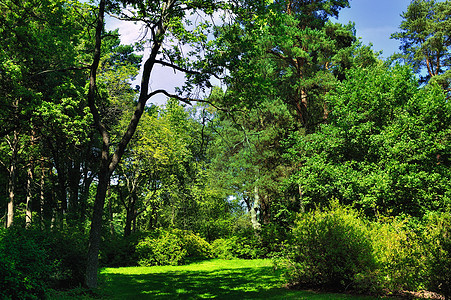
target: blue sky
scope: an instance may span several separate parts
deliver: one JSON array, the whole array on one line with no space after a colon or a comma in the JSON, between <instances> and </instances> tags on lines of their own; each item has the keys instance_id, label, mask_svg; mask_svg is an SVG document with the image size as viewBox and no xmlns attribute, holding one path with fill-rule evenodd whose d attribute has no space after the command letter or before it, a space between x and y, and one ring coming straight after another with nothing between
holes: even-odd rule
<instances>
[{"instance_id":1,"label":"blue sky","mask_svg":"<svg viewBox=\"0 0 451 300\"><path fill-rule=\"evenodd\" d=\"M399 51L399 41L390 39L390 35L398 31L402 19L400 15L406 10L411 0L350 0L350 8L346 8L340 11L338 22L343 23L354 22L358 37L362 38L364 44L372 43L375 51L383 50L382 57L386 58L394 53Z\"/></svg>"}]
</instances>

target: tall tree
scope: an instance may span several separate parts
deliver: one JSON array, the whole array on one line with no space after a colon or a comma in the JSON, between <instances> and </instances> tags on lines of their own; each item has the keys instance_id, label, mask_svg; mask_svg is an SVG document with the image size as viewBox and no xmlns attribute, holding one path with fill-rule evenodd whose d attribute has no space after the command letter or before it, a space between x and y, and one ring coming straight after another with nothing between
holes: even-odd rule
<instances>
[{"instance_id":1,"label":"tall tree","mask_svg":"<svg viewBox=\"0 0 451 300\"><path fill-rule=\"evenodd\" d=\"M410 3L407 9L402 15L403 20L400 26L401 31L392 35L392 38L397 39L401 41L402 58L408 63L413 65L415 71L419 73L424 82L428 82L432 79L436 82L440 84L445 91L450 92L451 88L451 1L447 0L443 1L429 0L415 0Z\"/></svg>"},{"instance_id":2,"label":"tall tree","mask_svg":"<svg viewBox=\"0 0 451 300\"><path fill-rule=\"evenodd\" d=\"M230 71L226 79L230 91L227 98L230 106L243 107L254 107L264 99L279 97L287 106L307 131L312 131L317 124L323 122L327 111L323 95L336 84L337 80L343 78L343 71L353 65L363 65L374 62L374 54L367 48L357 47L353 24L343 25L331 23L328 19L337 15L341 8L348 6L348 1L265 1L260 1L250 4L243 0L243 6L239 10L236 22L220 27L217 31L218 48L222 50L216 59Z\"/></svg>"},{"instance_id":3,"label":"tall tree","mask_svg":"<svg viewBox=\"0 0 451 300\"><path fill-rule=\"evenodd\" d=\"M451 203L451 192L449 184L451 173L449 168L451 155L450 140L451 106L438 86L418 87L418 82L409 68L397 66L389 69L381 66L372 68L356 69L348 72L348 79L342 82L338 88L327 97L331 107L328 123L323 125L316 133L303 137L294 137L297 141L291 151L293 162L301 166L293 177L303 188L305 204L311 208L319 204L326 204L332 197L344 203L362 208L369 216L409 214L417 217L421 217L431 211L449 210Z\"/></svg>"},{"instance_id":4,"label":"tall tree","mask_svg":"<svg viewBox=\"0 0 451 300\"><path fill-rule=\"evenodd\" d=\"M286 145L281 143L289 134L304 135L314 132L319 124L326 122L328 110L324 95L344 79L345 70L353 66L366 66L376 62L376 56L371 49L356 42L355 31L352 24L344 25L332 23L329 18L336 17L341 8L348 6L348 1L242 1L237 11L238 16L236 20L217 29L217 44L220 51L216 60L229 71L226 76L227 90L224 97L218 99L220 106L228 108L231 114L222 116L223 128L225 140L232 140L229 146L222 148L227 154L225 158L233 157L229 165L224 163L220 157L216 166L230 176L227 185L231 187L236 179L235 190L245 195L255 228L260 227L256 215L257 210L264 224L268 222L272 206L287 207L292 205L269 200L280 199L284 179L289 178L290 169L283 157ZM293 184L285 189L290 191L289 198L298 199L302 194L298 186ZM298 210L302 206L299 201L294 201ZM293 121L286 113L291 112ZM279 216L283 214L273 213Z\"/></svg>"},{"instance_id":5,"label":"tall tree","mask_svg":"<svg viewBox=\"0 0 451 300\"><path fill-rule=\"evenodd\" d=\"M83 89L84 79L81 71L85 68L79 61L81 51L77 48L83 31L74 19L73 14L76 4L69 6L61 1L47 0L43 1L1 1L0 27L1 43L0 50L0 91L3 110L0 114L1 130L0 137L20 134L19 139L24 141L39 140L40 145L44 144L45 137L51 138L50 127L57 127L55 123L64 123L61 127L73 134L81 127L76 124L81 120L76 115L72 121L67 112L76 106L74 94ZM33 147L25 147L30 153L22 156L22 160L29 160L28 165L39 156L36 152L30 152ZM62 115L57 114L58 110L66 112ZM49 152L47 147L42 153ZM77 91L76 86L82 86ZM65 120L66 123L57 121ZM83 132L82 128L78 133Z\"/></svg>"},{"instance_id":6,"label":"tall tree","mask_svg":"<svg viewBox=\"0 0 451 300\"><path fill-rule=\"evenodd\" d=\"M146 103L149 99L158 94L170 95L168 91L162 90L150 91L150 80L154 66L158 64L187 74L192 80L186 87L185 91L190 92L190 88L193 84L206 86L209 75L202 72L205 64L195 58L202 59L202 47L206 44L207 36L208 22L200 22L193 27L189 17L195 14L206 15L212 15L219 6L220 1L183 1L167 0L146 2L138 1L123 1L123 9L120 4L100 0L98 8L96 25L94 54L91 66L88 102L96 127L101 136L102 142L101 159L97 190L95 199L90 233L86 277L86 286L94 289L97 285L98 256L101 236L102 217L107 189L111 176L125 152L127 146L136 130L139 121L145 109ZM114 151L112 151L110 133L104 123L98 107L99 96L97 92L97 73L101 56L101 48L105 9L111 10L120 15L124 19L144 22L150 36L147 41L150 49L149 54L144 60L140 91L134 112ZM187 57L183 55L182 45L190 45L194 51ZM179 99L190 100L189 95L173 95Z\"/></svg>"}]
</instances>

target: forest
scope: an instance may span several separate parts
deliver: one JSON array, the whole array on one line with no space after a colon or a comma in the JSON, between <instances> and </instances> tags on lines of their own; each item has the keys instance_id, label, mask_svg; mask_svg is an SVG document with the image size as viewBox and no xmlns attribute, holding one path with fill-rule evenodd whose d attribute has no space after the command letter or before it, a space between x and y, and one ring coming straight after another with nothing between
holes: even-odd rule
<instances>
[{"instance_id":1,"label":"forest","mask_svg":"<svg viewBox=\"0 0 451 300\"><path fill-rule=\"evenodd\" d=\"M341 24L336 21L340 11L353 4L346 0L59 0L0 0L0 261L0 299L45 299L51 291L79 288L94 291L99 289L99 270L108 267L182 265L193 261L213 259L271 259L275 269L281 270L288 288L384 295L394 295L403 291L429 291L451 300L451 0L412 0L401 14L403 20L391 37L400 43L399 53L385 59L370 45L364 45L356 35L355 23ZM106 30L108 17L141 25L142 36L132 44L122 44L118 29ZM172 90L150 88L157 68L184 75L184 80ZM167 103L157 106L152 99L164 95Z\"/></svg>"}]
</instances>

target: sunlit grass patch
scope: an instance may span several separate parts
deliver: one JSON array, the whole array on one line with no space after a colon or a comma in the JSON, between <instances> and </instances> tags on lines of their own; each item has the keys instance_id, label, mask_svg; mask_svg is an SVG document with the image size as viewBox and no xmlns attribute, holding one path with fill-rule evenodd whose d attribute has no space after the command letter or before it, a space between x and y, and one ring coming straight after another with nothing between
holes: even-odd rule
<instances>
[{"instance_id":1,"label":"sunlit grass patch","mask_svg":"<svg viewBox=\"0 0 451 300\"><path fill-rule=\"evenodd\" d=\"M298 291L285 288L281 272L274 269L272 262L266 259L252 260L225 260L216 259L198 262L182 266L125 267L121 268L106 268L101 270L100 280L101 282L97 296L91 298L85 294L58 293L49 299L65 299L69 300L78 299L157 299L268 299L272 300L287 299L302 299L323 300L327 299L346 300L372 300L377 298L366 296L357 296L342 294L327 294L310 291Z\"/></svg>"},{"instance_id":2,"label":"sunlit grass patch","mask_svg":"<svg viewBox=\"0 0 451 300\"><path fill-rule=\"evenodd\" d=\"M280 271L274 270L271 260L262 259L258 260L222 260L217 259L199 262L183 266L163 266L143 267L107 268L102 270L101 275L103 282L102 288L109 299L375 299L370 297L357 297L348 295L332 294L319 294L314 292L294 291L283 288L284 283Z\"/></svg>"}]
</instances>

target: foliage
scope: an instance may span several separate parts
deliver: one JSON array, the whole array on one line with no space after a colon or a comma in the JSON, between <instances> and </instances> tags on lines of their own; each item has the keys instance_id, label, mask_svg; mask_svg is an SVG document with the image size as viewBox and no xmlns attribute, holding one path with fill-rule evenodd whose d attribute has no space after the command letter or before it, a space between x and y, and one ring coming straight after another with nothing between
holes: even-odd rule
<instances>
[{"instance_id":1,"label":"foliage","mask_svg":"<svg viewBox=\"0 0 451 300\"><path fill-rule=\"evenodd\" d=\"M322 125L318 131L305 137L292 135L292 147L289 154L293 162L302 166L292 180L299 184L303 194L303 202L310 208L316 203L325 203L334 196L344 203L357 205L365 210L367 215L389 214L398 215L403 213L419 217L429 211L450 209L451 192L449 183L451 176L449 165L450 145L451 103L446 100L440 88L432 86L419 89L416 81L408 67L397 66L389 69L380 66L373 68L352 70L348 72L347 80L343 81L335 91L328 96L331 109L327 124Z\"/></svg>"},{"instance_id":2,"label":"foliage","mask_svg":"<svg viewBox=\"0 0 451 300\"><path fill-rule=\"evenodd\" d=\"M187 258L207 258L211 256L211 251L210 246L207 242L197 235L188 231L174 229L170 230L159 229L153 232L139 242L135 249L139 260L139 264L143 266L164 265L179 265L184 263Z\"/></svg>"},{"instance_id":3,"label":"foliage","mask_svg":"<svg viewBox=\"0 0 451 300\"><path fill-rule=\"evenodd\" d=\"M246 259L254 259L263 257L264 251L260 246L255 236L253 239L244 237L233 236L228 238L223 238L213 241L212 246L212 250L214 257L222 259L233 259L237 258Z\"/></svg>"},{"instance_id":4,"label":"foliage","mask_svg":"<svg viewBox=\"0 0 451 300\"><path fill-rule=\"evenodd\" d=\"M75 230L67 231L57 231L55 230L51 232L44 231L39 234L34 233L34 238L45 247L50 262L54 262L54 268L50 277L52 283L52 287L59 289L80 286L83 284L85 272L86 264L87 238L86 235Z\"/></svg>"},{"instance_id":5,"label":"foliage","mask_svg":"<svg viewBox=\"0 0 451 300\"><path fill-rule=\"evenodd\" d=\"M414 67L415 71L418 72L424 81L433 81L440 84L449 93L451 86L451 71L449 68L449 63L451 59L451 39L450 41L451 30L449 25L451 21L451 2L448 0L443 1L429 0L413 0L409 5L406 11L402 14L403 20L400 26L401 31L391 36L401 41L402 58Z\"/></svg>"},{"instance_id":6,"label":"foliage","mask_svg":"<svg viewBox=\"0 0 451 300\"><path fill-rule=\"evenodd\" d=\"M424 238L425 252L427 259L426 264L427 270L426 285L428 289L438 292L445 296L445 299L451 299L451 218L450 213L446 213L436 214L432 213L426 217L426 227L424 231Z\"/></svg>"},{"instance_id":7,"label":"foliage","mask_svg":"<svg viewBox=\"0 0 451 300\"><path fill-rule=\"evenodd\" d=\"M293 236L286 254L287 278L290 284L297 284L303 287L318 287L335 290L344 290L355 289L362 280L376 268L376 263L373 256L373 250L368 229L365 222L356 211L345 207L339 206L337 202L332 202L331 207L323 211L318 209L309 213L300 214L293 229Z\"/></svg>"},{"instance_id":8,"label":"foliage","mask_svg":"<svg viewBox=\"0 0 451 300\"><path fill-rule=\"evenodd\" d=\"M136 251L137 246L140 241L144 237L145 233L138 232L125 237L121 236L115 236L105 237L102 242L100 253L100 265L107 267L115 267L136 266L138 262Z\"/></svg>"},{"instance_id":9,"label":"foliage","mask_svg":"<svg viewBox=\"0 0 451 300\"><path fill-rule=\"evenodd\" d=\"M31 228L25 229L17 227L13 227L7 230L2 230L0 234L0 272L1 296L7 299L25 299L44 298L50 288L57 289L76 287L81 285L84 279L86 244L86 237L76 232L42 231L37 228Z\"/></svg>"},{"instance_id":10,"label":"foliage","mask_svg":"<svg viewBox=\"0 0 451 300\"><path fill-rule=\"evenodd\" d=\"M425 288L426 271L427 269L424 252L428 250L428 246L422 242L419 234L420 228L415 228L411 226L419 223L411 218L388 218L369 224L371 240L374 250L374 257L377 263L377 270L372 273L365 284L370 291L376 292L380 292L384 290L392 292L399 292L405 290L420 290Z\"/></svg>"},{"instance_id":11,"label":"foliage","mask_svg":"<svg viewBox=\"0 0 451 300\"><path fill-rule=\"evenodd\" d=\"M337 290L350 290L374 294L390 294L399 293L406 290L413 291L427 290L436 291L449 298L450 243L449 238L450 227L449 213L429 213L422 222L411 217L385 217L371 223L353 209L341 206L336 202L332 202L331 207L322 211L318 209L299 215L292 233L293 237L285 246L286 248L281 257L276 258L276 264L284 268L287 281L292 284L308 287Z\"/></svg>"},{"instance_id":12,"label":"foliage","mask_svg":"<svg viewBox=\"0 0 451 300\"><path fill-rule=\"evenodd\" d=\"M8 230L0 230L0 297L3 299L44 299L46 292L49 287L49 277L53 266L48 261L48 254L44 246L37 241L31 238L31 236L21 229L15 228L11 228Z\"/></svg>"}]
</instances>

